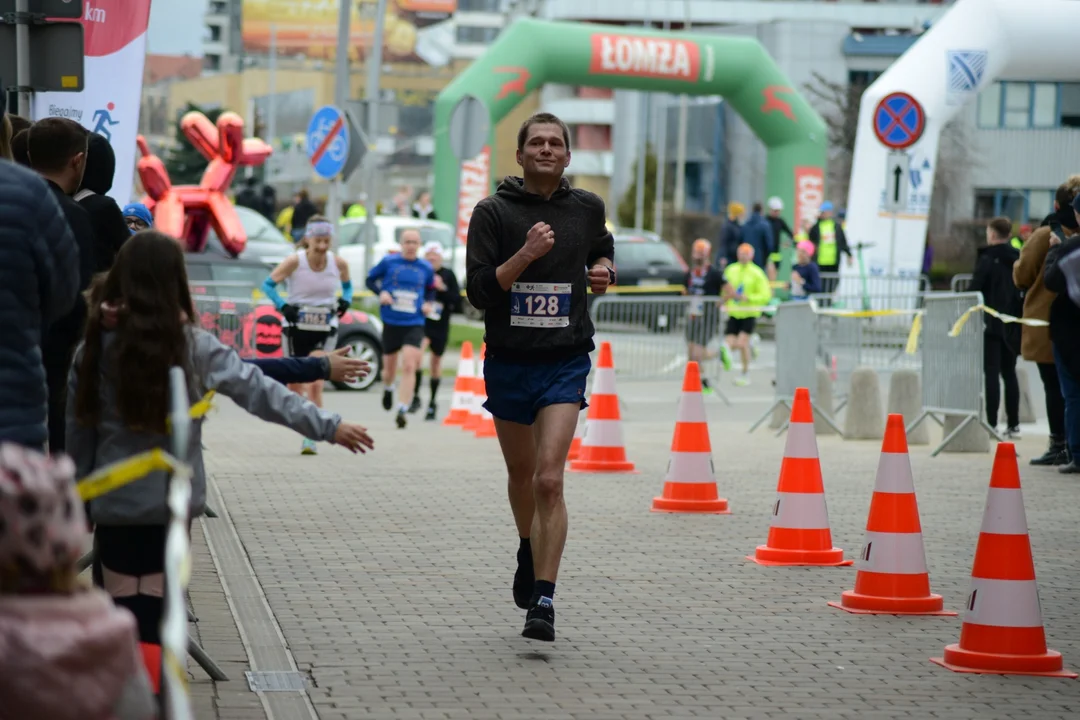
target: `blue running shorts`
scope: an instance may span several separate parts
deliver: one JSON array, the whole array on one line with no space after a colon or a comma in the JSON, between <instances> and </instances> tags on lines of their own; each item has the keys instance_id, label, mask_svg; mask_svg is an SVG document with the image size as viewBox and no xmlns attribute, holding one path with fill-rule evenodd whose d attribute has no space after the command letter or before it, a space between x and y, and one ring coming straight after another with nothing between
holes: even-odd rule
<instances>
[{"instance_id":1,"label":"blue running shorts","mask_svg":"<svg viewBox=\"0 0 1080 720\"><path fill-rule=\"evenodd\" d=\"M532 425L541 409L550 405L565 403L580 403L580 409L587 408L585 394L587 378L592 367L590 355L585 354L562 361L545 364L521 364L502 361L494 358L485 360L483 368L487 397L484 408L496 418L525 425Z\"/></svg>"}]
</instances>

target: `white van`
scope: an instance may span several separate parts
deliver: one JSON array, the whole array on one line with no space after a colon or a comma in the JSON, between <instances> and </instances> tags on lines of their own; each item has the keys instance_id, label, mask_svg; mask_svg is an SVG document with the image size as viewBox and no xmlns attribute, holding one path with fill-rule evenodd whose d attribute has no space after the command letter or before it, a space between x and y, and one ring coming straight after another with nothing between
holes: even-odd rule
<instances>
[{"instance_id":1,"label":"white van","mask_svg":"<svg viewBox=\"0 0 1080 720\"><path fill-rule=\"evenodd\" d=\"M388 254L399 251L401 234L406 230L414 229L419 231L422 245L435 241L442 246L444 254L444 266L452 269L460 284L464 288L465 270L465 245L458 243L454 227L446 222L419 219L402 216L380 216L375 217L377 237L373 249L373 263L377 263ZM350 273L356 288L363 287L368 272L365 263L365 236L366 218L346 218L339 221L338 242L338 254L348 262Z\"/></svg>"}]
</instances>

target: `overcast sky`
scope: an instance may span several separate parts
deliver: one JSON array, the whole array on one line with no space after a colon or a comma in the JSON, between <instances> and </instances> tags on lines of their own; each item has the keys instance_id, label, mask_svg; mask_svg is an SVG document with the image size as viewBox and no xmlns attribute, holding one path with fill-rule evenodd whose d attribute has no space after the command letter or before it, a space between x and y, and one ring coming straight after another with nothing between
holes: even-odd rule
<instances>
[{"instance_id":1,"label":"overcast sky","mask_svg":"<svg viewBox=\"0 0 1080 720\"><path fill-rule=\"evenodd\" d=\"M202 55L201 42L203 34L203 16L208 0L152 0L150 20L148 32L148 52L156 54L181 54Z\"/></svg>"}]
</instances>

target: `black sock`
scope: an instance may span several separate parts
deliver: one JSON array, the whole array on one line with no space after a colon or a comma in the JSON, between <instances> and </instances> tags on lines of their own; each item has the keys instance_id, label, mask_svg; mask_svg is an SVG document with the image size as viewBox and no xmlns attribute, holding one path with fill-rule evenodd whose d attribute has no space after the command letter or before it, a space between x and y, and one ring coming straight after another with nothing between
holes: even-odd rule
<instances>
[{"instance_id":1,"label":"black sock","mask_svg":"<svg viewBox=\"0 0 1080 720\"><path fill-rule=\"evenodd\" d=\"M543 596L552 600L555 592L555 583L543 580L535 580L534 589L530 605L536 605Z\"/></svg>"},{"instance_id":2,"label":"black sock","mask_svg":"<svg viewBox=\"0 0 1080 720\"><path fill-rule=\"evenodd\" d=\"M441 382L441 378L437 377L431 377L429 383L430 381L430 385L431 399L430 404L434 406L437 393L439 386ZM526 542L529 539L525 539Z\"/></svg>"},{"instance_id":3,"label":"black sock","mask_svg":"<svg viewBox=\"0 0 1080 720\"><path fill-rule=\"evenodd\" d=\"M416 397L420 396L419 395L419 391L422 385L422 377L423 375L422 370L417 370L415 374L416 379L416 383L414 387Z\"/></svg>"},{"instance_id":4,"label":"black sock","mask_svg":"<svg viewBox=\"0 0 1080 720\"><path fill-rule=\"evenodd\" d=\"M532 558L530 538L520 538L520 543L517 555L518 563L520 565L532 565Z\"/></svg>"}]
</instances>

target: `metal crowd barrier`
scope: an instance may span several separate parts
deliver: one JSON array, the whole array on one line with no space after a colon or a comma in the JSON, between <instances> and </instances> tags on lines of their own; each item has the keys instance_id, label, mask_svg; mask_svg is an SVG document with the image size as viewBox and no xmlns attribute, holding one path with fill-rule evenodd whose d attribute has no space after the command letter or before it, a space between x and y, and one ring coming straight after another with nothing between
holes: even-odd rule
<instances>
[{"instance_id":1,"label":"metal crowd barrier","mask_svg":"<svg viewBox=\"0 0 1080 720\"><path fill-rule=\"evenodd\" d=\"M896 276L869 276L865 277L840 273L822 273L823 292L817 295L818 302L823 306L839 309L856 310L881 310L885 309L906 310L918 309L917 298L930 290L930 281L928 275Z\"/></svg>"},{"instance_id":2,"label":"metal crowd barrier","mask_svg":"<svg viewBox=\"0 0 1080 720\"><path fill-rule=\"evenodd\" d=\"M957 274L952 277L950 283L950 292L957 293L967 292L972 280L973 275L969 273Z\"/></svg>"},{"instance_id":3,"label":"metal crowd barrier","mask_svg":"<svg viewBox=\"0 0 1080 720\"><path fill-rule=\"evenodd\" d=\"M935 457L972 422L977 422L995 439L999 439L994 429L987 424L982 413L984 387L983 352L984 317L982 313L973 313L954 338L949 335L960 316L968 309L983 302L982 293L929 293L924 297L925 311L920 342L923 357L922 378L922 412L907 428L909 434L929 417L944 428L944 416L958 416L962 419L954 430L945 437L930 455Z\"/></svg>"},{"instance_id":4,"label":"metal crowd barrier","mask_svg":"<svg viewBox=\"0 0 1080 720\"><path fill-rule=\"evenodd\" d=\"M647 297L599 297L593 302L590 312L596 331L596 342L608 341L612 344L617 376L633 380L649 380L682 377L688 357L688 344L692 342L705 348L705 356L700 362L702 375L713 381L714 390L727 403L726 399L716 386L718 379L723 372L720 351L727 314L718 304L723 301L718 297L684 296L651 296Z\"/></svg>"},{"instance_id":5,"label":"metal crowd barrier","mask_svg":"<svg viewBox=\"0 0 1080 720\"><path fill-rule=\"evenodd\" d=\"M817 405L818 329L815 312L807 301L780 303L775 316L776 340L776 367L775 400L769 408L750 428L751 433L773 414L776 408L782 406L790 410L790 402L797 388L809 388L816 419L820 418L834 428L837 432L841 432L832 418L833 408L823 408ZM776 434L782 434L788 425L786 420Z\"/></svg>"}]
</instances>

